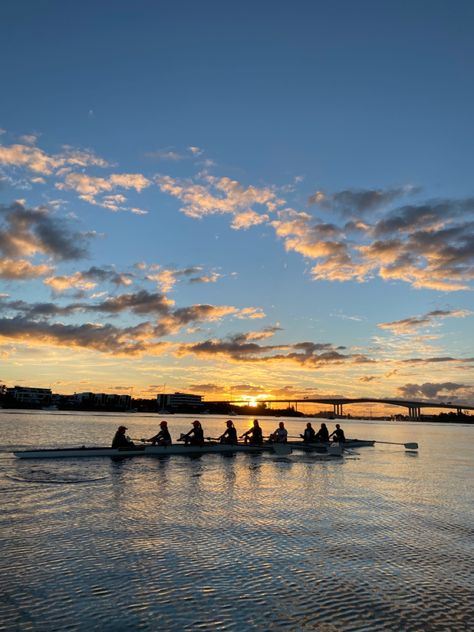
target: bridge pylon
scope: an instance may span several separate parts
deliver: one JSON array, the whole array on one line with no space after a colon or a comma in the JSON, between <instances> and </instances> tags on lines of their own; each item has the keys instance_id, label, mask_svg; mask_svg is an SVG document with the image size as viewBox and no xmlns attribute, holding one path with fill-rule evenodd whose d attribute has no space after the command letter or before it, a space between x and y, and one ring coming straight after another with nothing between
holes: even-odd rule
<instances>
[{"instance_id":1,"label":"bridge pylon","mask_svg":"<svg viewBox=\"0 0 474 632\"><path fill-rule=\"evenodd\" d=\"M335 417L342 417L343 415L343 404L341 403L333 403L333 410Z\"/></svg>"},{"instance_id":2,"label":"bridge pylon","mask_svg":"<svg viewBox=\"0 0 474 632\"><path fill-rule=\"evenodd\" d=\"M413 406L408 406L408 415L410 420L415 421L419 421L421 418L421 408L420 406L412 405Z\"/></svg>"}]
</instances>

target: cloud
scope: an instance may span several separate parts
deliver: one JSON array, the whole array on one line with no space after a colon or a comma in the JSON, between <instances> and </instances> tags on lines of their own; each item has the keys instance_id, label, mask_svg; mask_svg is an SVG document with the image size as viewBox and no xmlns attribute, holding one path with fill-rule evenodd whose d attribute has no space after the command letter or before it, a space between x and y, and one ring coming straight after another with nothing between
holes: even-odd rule
<instances>
[{"instance_id":1,"label":"cloud","mask_svg":"<svg viewBox=\"0 0 474 632\"><path fill-rule=\"evenodd\" d=\"M350 222L341 228L334 224L327 224L308 214L286 209L279 212L276 220L271 222L278 237L284 240L285 250L301 253L305 258L318 260L311 270L313 278L317 280L342 281L355 280L362 283L378 275L381 279L407 282L415 288L433 289L443 291L467 290L474 279L474 199L467 198L462 200L447 200L390 210L372 225L359 222Z\"/></svg>"},{"instance_id":2,"label":"cloud","mask_svg":"<svg viewBox=\"0 0 474 632\"><path fill-rule=\"evenodd\" d=\"M200 384L191 384L187 387L190 391L198 393L215 393L226 394L229 392L227 388L221 385L210 383L202 383Z\"/></svg>"},{"instance_id":3,"label":"cloud","mask_svg":"<svg viewBox=\"0 0 474 632\"><path fill-rule=\"evenodd\" d=\"M169 292L174 286L180 278L190 278L191 282L193 280L193 275L200 274L203 269L201 266L192 266L185 268L161 268L161 266L151 266L150 268L151 272L147 274L145 278L148 280L156 282L163 292ZM197 283L198 276L194 279ZM146 268L145 264L142 265Z\"/></svg>"},{"instance_id":4,"label":"cloud","mask_svg":"<svg viewBox=\"0 0 474 632\"><path fill-rule=\"evenodd\" d=\"M262 308L248 307L240 309L237 313L237 317L241 319L260 319L265 317L265 314Z\"/></svg>"},{"instance_id":5,"label":"cloud","mask_svg":"<svg viewBox=\"0 0 474 632\"><path fill-rule=\"evenodd\" d=\"M0 204L0 220L3 219L3 223L0 227L0 253L9 258L39 254L50 256L58 260L73 260L82 258L87 255L87 242L90 236L70 230L70 221L51 214L49 210L44 207L35 209L28 209L20 201L7 206Z\"/></svg>"},{"instance_id":6,"label":"cloud","mask_svg":"<svg viewBox=\"0 0 474 632\"><path fill-rule=\"evenodd\" d=\"M208 274L203 275L190 278L189 282L192 284L197 283L213 283L217 282L221 277L222 279L222 274L219 273L215 271L213 271Z\"/></svg>"},{"instance_id":7,"label":"cloud","mask_svg":"<svg viewBox=\"0 0 474 632\"><path fill-rule=\"evenodd\" d=\"M134 293L127 293L112 297L108 297L100 301L83 301L60 305L53 303L28 303L22 300L10 301L7 296L0 297L0 310L16 322L45 321L59 316L65 317L80 313L99 313L115 316L122 314L132 314L136 316L150 316L154 318L154 322L145 322L140 324L148 333L148 339L155 340L170 335L174 335L184 328L204 322L216 322L228 316L251 319L257 314L262 314L258 308L239 308L232 306L218 306L202 304L198 304L186 307L174 308L174 303L161 293L150 293L144 289ZM132 331L142 331L136 327L127 329L130 344ZM51 328L55 331L53 327L59 323L51 323Z\"/></svg>"},{"instance_id":8,"label":"cloud","mask_svg":"<svg viewBox=\"0 0 474 632\"><path fill-rule=\"evenodd\" d=\"M332 364L340 364L344 363L357 364L371 362L368 358L360 354L341 354L342 347L337 348L328 343L322 343L304 342L292 344L266 345L261 345L254 341L252 335L238 334L224 339L211 339L197 343L181 344L177 350L177 356L191 355L206 357L220 357L236 362L269 363L293 363L305 368L316 369Z\"/></svg>"},{"instance_id":9,"label":"cloud","mask_svg":"<svg viewBox=\"0 0 474 632\"><path fill-rule=\"evenodd\" d=\"M351 249L351 244L347 240L343 230L335 225L321 222L306 213L301 213L291 209L286 209L278 213L278 219L271 222L277 236L283 238L286 251L297 252L307 258L321 260L311 268L311 272L314 279L343 281L355 279L359 281L365 280L371 267L356 259L358 253Z\"/></svg>"},{"instance_id":10,"label":"cloud","mask_svg":"<svg viewBox=\"0 0 474 632\"><path fill-rule=\"evenodd\" d=\"M104 168L110 166L106 161L87 149L78 149L68 145L64 145L61 152L56 154L50 154L35 146L36 137L28 136L23 138L25 144L17 144L8 146L0 145L0 163L15 170L21 169L34 173L34 178L16 180L16 186L29 189L30 183L41 184L46 183L45 176L55 177L55 187L61 190L70 190L76 192L82 200L94 205L99 206L115 212L120 211L130 211L136 214L145 214L149 211L137 207L124 205L127 197L120 193L115 193L116 189L134 190L140 193L144 189L152 184L144 175L137 173L113 173L104 177L93 176L84 172L85 168L96 167Z\"/></svg>"},{"instance_id":11,"label":"cloud","mask_svg":"<svg viewBox=\"0 0 474 632\"><path fill-rule=\"evenodd\" d=\"M473 213L474 209L474 198L437 200L432 202L418 205L408 205L395 209L384 218L380 219L377 223L373 232L375 237L397 234L413 233L417 231L436 231L450 224L454 221L462 220L465 216Z\"/></svg>"},{"instance_id":12,"label":"cloud","mask_svg":"<svg viewBox=\"0 0 474 632\"><path fill-rule=\"evenodd\" d=\"M54 345L75 348L79 347L107 354L128 356L159 355L165 352L169 347L168 343L154 341L154 328L148 323L142 323L135 327L121 328L108 324L87 323L78 325L69 325L61 323L50 323L19 317L14 318L0 318L0 339L15 340L32 345Z\"/></svg>"},{"instance_id":13,"label":"cloud","mask_svg":"<svg viewBox=\"0 0 474 632\"><path fill-rule=\"evenodd\" d=\"M76 289L85 290L93 289L96 285L95 281L87 280L80 271L68 276L61 275L59 276L51 276L45 279L44 280L44 284L49 286L56 292L63 292L72 288Z\"/></svg>"},{"instance_id":14,"label":"cloud","mask_svg":"<svg viewBox=\"0 0 474 632\"><path fill-rule=\"evenodd\" d=\"M412 317L396 321L385 323L379 323L377 326L381 329L387 330L397 334L407 334L416 333L420 328L432 326L439 320L451 317L452 318L463 318L472 315L473 312L463 309L458 310L434 310L422 316Z\"/></svg>"},{"instance_id":15,"label":"cloud","mask_svg":"<svg viewBox=\"0 0 474 632\"><path fill-rule=\"evenodd\" d=\"M367 246L360 248L360 253L375 266L379 262L379 274L382 278L402 280L410 283L413 287L449 291L469 289L469 284L474 278L474 197L458 200L443 200L416 206L406 206L395 210L376 223L371 230L375 240Z\"/></svg>"},{"instance_id":16,"label":"cloud","mask_svg":"<svg viewBox=\"0 0 474 632\"><path fill-rule=\"evenodd\" d=\"M158 176L156 181L161 191L169 194L181 200L184 204L181 209L187 216L198 219L207 215L218 214L229 214L233 216L232 227L236 229L247 228L268 220L268 214L255 209L254 207L263 207L267 212L272 212L284 202L278 198L275 191L268 187L260 188L252 186L245 187L238 182L226 177L217 178L206 174L197 182L174 179L170 176Z\"/></svg>"},{"instance_id":17,"label":"cloud","mask_svg":"<svg viewBox=\"0 0 474 632\"><path fill-rule=\"evenodd\" d=\"M279 325L270 326L266 327L262 331L247 332L246 337L247 340L261 340L273 337L275 333L279 331L284 331Z\"/></svg>"},{"instance_id":18,"label":"cloud","mask_svg":"<svg viewBox=\"0 0 474 632\"><path fill-rule=\"evenodd\" d=\"M247 210L247 211L235 213L231 225L233 229L237 230L244 229L267 222L269 219L269 214L261 214L256 212L252 210Z\"/></svg>"},{"instance_id":19,"label":"cloud","mask_svg":"<svg viewBox=\"0 0 474 632\"><path fill-rule=\"evenodd\" d=\"M411 186L405 186L392 189L364 189L358 190L352 189L344 190L331 194L326 194L322 191L318 191L308 198L309 205L316 204L324 208L333 209L345 215L356 216L358 217L370 211L376 210L389 204L402 196L419 191L419 189Z\"/></svg>"},{"instance_id":20,"label":"cloud","mask_svg":"<svg viewBox=\"0 0 474 632\"><path fill-rule=\"evenodd\" d=\"M415 357L405 359L400 362L410 365L425 364L455 363L465 364L469 364L474 363L474 357L466 358L458 358L450 356L436 356L432 357L417 358Z\"/></svg>"},{"instance_id":21,"label":"cloud","mask_svg":"<svg viewBox=\"0 0 474 632\"><path fill-rule=\"evenodd\" d=\"M0 259L0 278L8 280L25 280L32 279L44 276L52 271L52 267L45 264L41 264L35 265L24 259L10 259Z\"/></svg>"},{"instance_id":22,"label":"cloud","mask_svg":"<svg viewBox=\"0 0 474 632\"><path fill-rule=\"evenodd\" d=\"M156 282L161 291L166 293L171 291L180 279L187 279L190 284L211 283L217 282L223 276L216 271L211 271L208 273L203 273L203 267L198 265L193 266L189 266L185 268L165 268L158 265L147 266L144 262L137 266L143 270L148 270L145 276L146 280Z\"/></svg>"},{"instance_id":23,"label":"cloud","mask_svg":"<svg viewBox=\"0 0 474 632\"><path fill-rule=\"evenodd\" d=\"M431 400L436 399L440 401L445 399L446 397L456 399L455 395L460 391L463 391L468 388L467 385L450 382L446 382L442 383L405 384L397 389L403 398L410 399L426 398ZM443 395L440 393L446 393Z\"/></svg>"},{"instance_id":24,"label":"cloud","mask_svg":"<svg viewBox=\"0 0 474 632\"><path fill-rule=\"evenodd\" d=\"M66 275L50 276L44 280L44 284L48 285L56 292L63 292L72 289L87 290L95 288L98 283L110 282L117 286L130 286L133 282L133 275L129 273L118 273L113 270L100 268L93 265L89 270L76 272L70 275Z\"/></svg>"},{"instance_id":25,"label":"cloud","mask_svg":"<svg viewBox=\"0 0 474 632\"><path fill-rule=\"evenodd\" d=\"M127 272L124 273L118 272L114 269L109 267L105 268L100 268L96 266L92 266L87 270L81 273L84 278L93 280L99 282L109 282L117 286L128 286L133 283L134 275Z\"/></svg>"},{"instance_id":26,"label":"cloud","mask_svg":"<svg viewBox=\"0 0 474 632\"><path fill-rule=\"evenodd\" d=\"M137 173L133 174L129 173L116 174L112 174L107 177L96 177L81 173L72 172L65 174L63 182L57 182L55 186L60 190L72 190L76 192L81 199L91 204L101 206L115 212L123 210L129 210L138 214L144 214L148 212L138 208L131 208L123 205L127 198L122 194L110 194L117 189L133 189L139 193L144 189L150 186L153 183L141 174ZM98 199L99 194L103 196Z\"/></svg>"},{"instance_id":27,"label":"cloud","mask_svg":"<svg viewBox=\"0 0 474 632\"><path fill-rule=\"evenodd\" d=\"M0 305L4 311L6 309L18 312L27 317L69 315L78 312L98 312L110 315L115 315L126 312L138 315L170 316L173 303L163 295L158 293L150 293L144 290L133 293L127 293L112 297L108 297L99 302L77 302L62 306L51 303L29 303L22 301L13 301L9 302L0 298Z\"/></svg>"},{"instance_id":28,"label":"cloud","mask_svg":"<svg viewBox=\"0 0 474 632\"><path fill-rule=\"evenodd\" d=\"M8 146L0 145L0 164L8 166L25 168L35 173L47 176L51 175L60 169L66 167L82 167L91 166L106 167L108 163L89 150L82 150L76 149L70 146L64 146L62 152L58 154L49 154L37 147L30 144L15 144ZM32 137L28 137L31 143Z\"/></svg>"},{"instance_id":29,"label":"cloud","mask_svg":"<svg viewBox=\"0 0 474 632\"><path fill-rule=\"evenodd\" d=\"M244 308L240 309L233 306L217 306L202 304L198 304L187 307L177 308L161 318L159 323L156 328L156 332L159 337L174 334L184 327L198 323L207 322L216 322L227 316L232 316L238 318L254 318L256 313L261 314L258 308Z\"/></svg>"}]
</instances>

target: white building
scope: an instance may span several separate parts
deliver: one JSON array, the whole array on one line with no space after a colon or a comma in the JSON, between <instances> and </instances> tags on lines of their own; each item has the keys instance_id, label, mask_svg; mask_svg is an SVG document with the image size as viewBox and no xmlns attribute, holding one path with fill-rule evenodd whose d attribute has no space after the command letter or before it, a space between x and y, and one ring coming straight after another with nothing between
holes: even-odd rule
<instances>
[{"instance_id":1,"label":"white building","mask_svg":"<svg viewBox=\"0 0 474 632\"><path fill-rule=\"evenodd\" d=\"M196 409L202 407L202 396L177 392L172 394L157 394L157 402L158 410L164 410L171 411L174 409Z\"/></svg>"},{"instance_id":2,"label":"white building","mask_svg":"<svg viewBox=\"0 0 474 632\"><path fill-rule=\"evenodd\" d=\"M73 397L75 402L81 405L92 406L103 408L113 408L128 409L131 405L131 396L127 394L112 394L104 393L83 392L79 393L75 393Z\"/></svg>"}]
</instances>

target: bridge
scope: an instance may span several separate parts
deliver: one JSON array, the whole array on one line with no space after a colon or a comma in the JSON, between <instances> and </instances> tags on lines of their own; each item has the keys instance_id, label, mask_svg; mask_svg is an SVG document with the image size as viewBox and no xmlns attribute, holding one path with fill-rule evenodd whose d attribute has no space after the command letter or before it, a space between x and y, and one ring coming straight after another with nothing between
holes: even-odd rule
<instances>
[{"instance_id":1,"label":"bridge","mask_svg":"<svg viewBox=\"0 0 474 632\"><path fill-rule=\"evenodd\" d=\"M303 404L314 403L333 406L334 417L343 417L343 406L362 403L370 403L383 404L402 407L408 410L408 418L415 421L421 419L421 410L427 408L432 408L454 410L459 414L465 411L469 411L474 410L474 406L448 402L437 402L396 399L362 398L314 398L306 397L301 399L296 398L292 399L273 399L257 400L258 404L264 404L271 407L272 404L287 404L289 408L293 405L297 411L298 404ZM248 399L244 400L224 400L209 402L206 403L223 403L239 405L249 405Z\"/></svg>"}]
</instances>

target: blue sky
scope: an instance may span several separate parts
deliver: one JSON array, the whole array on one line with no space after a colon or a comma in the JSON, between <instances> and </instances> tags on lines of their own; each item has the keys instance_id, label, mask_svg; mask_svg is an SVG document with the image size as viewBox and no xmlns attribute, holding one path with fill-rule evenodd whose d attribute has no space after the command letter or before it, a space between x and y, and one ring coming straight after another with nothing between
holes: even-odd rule
<instances>
[{"instance_id":1,"label":"blue sky","mask_svg":"<svg viewBox=\"0 0 474 632\"><path fill-rule=\"evenodd\" d=\"M58 392L94 390L134 392L148 397L163 389L199 392L209 397L276 395L409 396L471 403L474 399L473 300L474 257L473 126L474 6L469 2L89 2L3 2L0 18L3 99L0 103L0 326L1 380L7 384L50 386Z\"/></svg>"}]
</instances>

